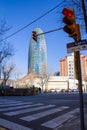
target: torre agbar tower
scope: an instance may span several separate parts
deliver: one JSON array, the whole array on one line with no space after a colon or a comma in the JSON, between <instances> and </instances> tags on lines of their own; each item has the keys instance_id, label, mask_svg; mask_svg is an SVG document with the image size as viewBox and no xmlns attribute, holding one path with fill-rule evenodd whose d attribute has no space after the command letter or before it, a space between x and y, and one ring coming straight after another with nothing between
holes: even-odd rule
<instances>
[{"instance_id":1,"label":"torre agbar tower","mask_svg":"<svg viewBox=\"0 0 87 130\"><path fill-rule=\"evenodd\" d=\"M32 36L31 38L29 47L28 60L28 74L31 73L40 74L38 75L46 74L47 59L46 43L45 40L44 35L41 33L43 33L41 29L40 28L36 28L34 31L37 33L35 34L41 34L43 35L38 35L37 37L37 41L33 40Z\"/></svg>"}]
</instances>

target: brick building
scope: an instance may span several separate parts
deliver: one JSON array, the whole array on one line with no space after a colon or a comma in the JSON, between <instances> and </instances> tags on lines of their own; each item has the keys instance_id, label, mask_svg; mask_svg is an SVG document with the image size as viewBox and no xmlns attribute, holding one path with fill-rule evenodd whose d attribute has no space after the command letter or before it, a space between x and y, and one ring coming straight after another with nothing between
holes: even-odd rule
<instances>
[{"instance_id":1,"label":"brick building","mask_svg":"<svg viewBox=\"0 0 87 130\"><path fill-rule=\"evenodd\" d=\"M74 57L73 52L71 56L66 56L65 58L60 60L60 76L68 76L70 80L71 79L75 79L75 73L74 69L75 71L74 66ZM87 57L82 54L80 54L81 70L82 76L82 80L87 80Z\"/></svg>"}]
</instances>

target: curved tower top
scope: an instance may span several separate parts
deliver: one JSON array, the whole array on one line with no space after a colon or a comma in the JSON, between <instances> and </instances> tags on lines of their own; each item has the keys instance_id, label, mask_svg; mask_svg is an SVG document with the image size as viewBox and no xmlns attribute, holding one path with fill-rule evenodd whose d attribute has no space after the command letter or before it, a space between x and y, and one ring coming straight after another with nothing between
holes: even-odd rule
<instances>
[{"instance_id":1,"label":"curved tower top","mask_svg":"<svg viewBox=\"0 0 87 130\"><path fill-rule=\"evenodd\" d=\"M39 35L37 37L37 41L33 40L32 36L31 38L29 47L28 60L28 74L31 73L42 74L46 74L47 60L47 55L46 44L45 39L43 34L42 33L44 32L39 28L37 28L33 30L36 32L36 36L38 34L42 34L42 35Z\"/></svg>"}]
</instances>

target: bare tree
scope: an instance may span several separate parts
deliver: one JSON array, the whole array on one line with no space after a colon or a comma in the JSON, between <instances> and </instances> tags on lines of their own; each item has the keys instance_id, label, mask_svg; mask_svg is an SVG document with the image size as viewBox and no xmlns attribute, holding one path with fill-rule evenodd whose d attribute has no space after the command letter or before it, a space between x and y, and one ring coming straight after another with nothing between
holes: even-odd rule
<instances>
[{"instance_id":1,"label":"bare tree","mask_svg":"<svg viewBox=\"0 0 87 130\"><path fill-rule=\"evenodd\" d=\"M0 78L1 80L1 75L2 67L4 63L5 62L12 56L14 51L12 50L14 50L11 45L11 44L6 41L8 40L4 40L4 38L6 34L10 29L9 25L8 27L5 20L1 20L0 23Z\"/></svg>"},{"instance_id":2,"label":"bare tree","mask_svg":"<svg viewBox=\"0 0 87 130\"><path fill-rule=\"evenodd\" d=\"M41 77L41 82L38 84L43 88L41 88L43 93L43 91L47 92L48 90L48 86L47 88L48 85L47 84L50 76L53 75L53 71L52 68L50 69L47 68L49 67L43 66L43 71Z\"/></svg>"},{"instance_id":3,"label":"bare tree","mask_svg":"<svg viewBox=\"0 0 87 130\"><path fill-rule=\"evenodd\" d=\"M5 42L3 42L2 44L1 42L0 51L0 63L1 63L5 60L9 58L11 55L12 57L12 50L9 43Z\"/></svg>"},{"instance_id":4,"label":"bare tree","mask_svg":"<svg viewBox=\"0 0 87 130\"><path fill-rule=\"evenodd\" d=\"M15 81L19 80L23 75L23 74L19 69L19 68L15 66L13 73L14 74L12 74Z\"/></svg>"},{"instance_id":5,"label":"bare tree","mask_svg":"<svg viewBox=\"0 0 87 130\"><path fill-rule=\"evenodd\" d=\"M9 78L10 77L15 65L12 63L10 64L4 64L2 67L2 75L3 79L1 84L2 86L6 85L6 83Z\"/></svg>"},{"instance_id":6,"label":"bare tree","mask_svg":"<svg viewBox=\"0 0 87 130\"><path fill-rule=\"evenodd\" d=\"M84 5L87 4L87 1L85 0L81 0L82 4L82 7L84 19L86 30L86 34L87 32L87 13L86 15L87 11L87 7L86 9L87 6ZM86 2L86 3L85 4L85 2Z\"/></svg>"}]
</instances>

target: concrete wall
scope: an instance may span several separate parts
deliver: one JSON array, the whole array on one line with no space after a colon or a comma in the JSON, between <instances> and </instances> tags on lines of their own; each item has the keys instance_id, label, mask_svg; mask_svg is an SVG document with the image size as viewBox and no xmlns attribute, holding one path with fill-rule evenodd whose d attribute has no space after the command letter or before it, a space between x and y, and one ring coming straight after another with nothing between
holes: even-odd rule
<instances>
[{"instance_id":1,"label":"concrete wall","mask_svg":"<svg viewBox=\"0 0 87 130\"><path fill-rule=\"evenodd\" d=\"M68 87L67 81L55 81L57 82L52 81L48 81L48 89L56 89L57 88L61 90L62 89L67 89Z\"/></svg>"},{"instance_id":2,"label":"concrete wall","mask_svg":"<svg viewBox=\"0 0 87 130\"><path fill-rule=\"evenodd\" d=\"M42 79L40 78L35 78L33 84L34 82L34 86L38 87L42 87L41 88L43 91L52 89L56 89L56 88L61 90L62 89L69 89L67 88L73 89L77 89L78 87L78 81L74 79L68 79L68 77L66 76L50 76L48 80L47 79L47 83L46 81L44 85L42 85ZM27 84L30 84L29 79L28 81L26 77L25 81L24 79L22 83L22 80L18 85L18 87L25 87L26 82L28 82ZM87 83L84 81L82 81L83 86L83 90L86 91L87 91Z\"/></svg>"}]
</instances>

